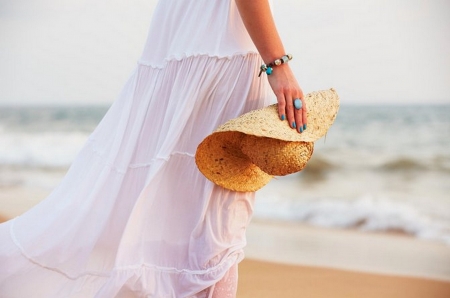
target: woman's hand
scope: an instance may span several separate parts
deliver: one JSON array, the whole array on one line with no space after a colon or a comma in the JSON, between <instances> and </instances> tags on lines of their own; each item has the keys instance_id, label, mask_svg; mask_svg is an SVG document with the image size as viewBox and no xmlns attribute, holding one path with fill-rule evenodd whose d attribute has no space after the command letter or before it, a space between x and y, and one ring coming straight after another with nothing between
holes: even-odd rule
<instances>
[{"instance_id":1,"label":"woman's hand","mask_svg":"<svg viewBox=\"0 0 450 298\"><path fill-rule=\"evenodd\" d=\"M278 103L278 112L281 120L287 120L291 128L295 129L300 133L304 131L307 127L307 109L304 100L304 94L288 64L283 64L273 68L272 74L267 76L271 87L276 96ZM294 105L294 100L298 98L301 100L302 104L300 109L296 109Z\"/></svg>"},{"instance_id":2,"label":"woman's hand","mask_svg":"<svg viewBox=\"0 0 450 298\"><path fill-rule=\"evenodd\" d=\"M266 64L270 63L286 54L273 19L268 0L235 0L238 9L244 24L259 53ZM307 121L306 116L306 106L303 97L303 93L288 64L283 64L273 67L273 73L267 76L270 84L277 98L279 110L279 115L281 120L287 120L290 126L299 132L303 132L306 128ZM294 101L297 97L302 100L302 108L297 110L294 106Z\"/></svg>"}]
</instances>

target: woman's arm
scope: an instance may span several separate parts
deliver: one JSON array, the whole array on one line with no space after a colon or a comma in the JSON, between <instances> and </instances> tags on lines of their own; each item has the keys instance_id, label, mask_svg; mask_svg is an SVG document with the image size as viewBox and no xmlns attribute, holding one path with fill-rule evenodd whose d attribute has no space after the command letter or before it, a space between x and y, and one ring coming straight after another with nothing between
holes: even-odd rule
<instances>
[{"instance_id":1,"label":"woman's arm","mask_svg":"<svg viewBox=\"0 0 450 298\"><path fill-rule=\"evenodd\" d=\"M238 9L245 26L257 49L266 64L270 63L288 53L286 53L275 25L268 1L269 0L235 0ZM272 74L268 76L269 82L277 98L280 119L287 118L291 127L296 128L298 132L302 132L306 127L307 120L306 115L306 106L303 99L304 95L288 63L274 67ZM301 110L296 110L293 105L293 101L296 97L302 99L303 106Z\"/></svg>"}]
</instances>

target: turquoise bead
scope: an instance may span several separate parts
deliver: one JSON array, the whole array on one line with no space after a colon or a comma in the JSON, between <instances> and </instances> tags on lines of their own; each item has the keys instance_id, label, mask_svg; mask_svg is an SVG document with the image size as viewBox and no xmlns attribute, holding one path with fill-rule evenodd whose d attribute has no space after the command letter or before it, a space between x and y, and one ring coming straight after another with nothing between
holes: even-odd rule
<instances>
[{"instance_id":1,"label":"turquoise bead","mask_svg":"<svg viewBox=\"0 0 450 298\"><path fill-rule=\"evenodd\" d=\"M266 71L267 76L268 75L271 75L273 71L273 68L272 67L268 67Z\"/></svg>"}]
</instances>

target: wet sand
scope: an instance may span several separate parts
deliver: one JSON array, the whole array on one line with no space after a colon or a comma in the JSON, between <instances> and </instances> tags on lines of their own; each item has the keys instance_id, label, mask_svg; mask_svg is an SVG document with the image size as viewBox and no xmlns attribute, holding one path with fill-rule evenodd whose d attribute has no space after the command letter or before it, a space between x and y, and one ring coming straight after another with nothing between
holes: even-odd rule
<instances>
[{"instance_id":1,"label":"wet sand","mask_svg":"<svg viewBox=\"0 0 450 298\"><path fill-rule=\"evenodd\" d=\"M244 260L239 266L239 275L238 298L271 298L275 297L292 298L306 297L311 298L388 298L446 298L450 297L450 282L440 281L422 278L416 278L388 275L382 275L326 268L295 265L288 265L250 260Z\"/></svg>"},{"instance_id":2,"label":"wet sand","mask_svg":"<svg viewBox=\"0 0 450 298\"><path fill-rule=\"evenodd\" d=\"M247 232L248 244L246 248L246 259L240 264L238 298L257 297L321 297L325 298L378 297L450 297L450 247L444 244L419 239L404 235L384 233L366 233L358 231L320 228L299 224L272 222L252 221Z\"/></svg>"},{"instance_id":3,"label":"wet sand","mask_svg":"<svg viewBox=\"0 0 450 298\"><path fill-rule=\"evenodd\" d=\"M247 231L246 259L239 265L239 279L238 298L288 297L331 297L336 298L369 297L397 298L410 297L450 297L450 247L444 244L418 239L404 235L384 233L366 233L353 230L325 229L299 224L262 221L253 220ZM1 199L0 222L19 215L37 203L46 195L42 189L2 188Z\"/></svg>"}]
</instances>

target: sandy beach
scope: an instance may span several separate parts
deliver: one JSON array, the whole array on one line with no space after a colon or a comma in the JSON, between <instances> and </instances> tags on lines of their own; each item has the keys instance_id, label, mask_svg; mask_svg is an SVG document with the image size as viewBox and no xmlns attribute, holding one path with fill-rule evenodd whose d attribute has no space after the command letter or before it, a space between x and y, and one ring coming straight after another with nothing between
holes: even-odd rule
<instances>
[{"instance_id":1,"label":"sandy beach","mask_svg":"<svg viewBox=\"0 0 450 298\"><path fill-rule=\"evenodd\" d=\"M366 233L350 230L326 229L297 224L254 221L250 225L247 232L248 240L246 251L247 258L240 264L238 297L384 297L450 297L450 247L443 244L421 240L405 235L378 233Z\"/></svg>"},{"instance_id":2,"label":"sandy beach","mask_svg":"<svg viewBox=\"0 0 450 298\"><path fill-rule=\"evenodd\" d=\"M332 298L371 298L380 297L384 298L419 297L436 298L440 297L445 298L450 297L450 282L390 275L384 275L317 267L286 265L277 263L257 261L249 259L242 262L239 269L239 284L237 297L242 298L287 297Z\"/></svg>"},{"instance_id":3,"label":"sandy beach","mask_svg":"<svg viewBox=\"0 0 450 298\"><path fill-rule=\"evenodd\" d=\"M245 250L247 258L240 264L238 298L269 297L384 297L428 297L450 297L450 247L444 244L422 240L400 234L378 233L365 233L354 230L344 230L319 228L301 224L261 221L253 220L247 231L248 244ZM46 196L45 190L33 188L11 187L0 190L0 220L4 221L26 211Z\"/></svg>"}]
</instances>

